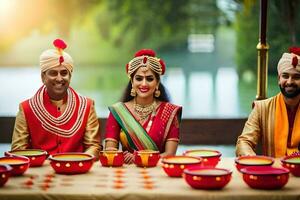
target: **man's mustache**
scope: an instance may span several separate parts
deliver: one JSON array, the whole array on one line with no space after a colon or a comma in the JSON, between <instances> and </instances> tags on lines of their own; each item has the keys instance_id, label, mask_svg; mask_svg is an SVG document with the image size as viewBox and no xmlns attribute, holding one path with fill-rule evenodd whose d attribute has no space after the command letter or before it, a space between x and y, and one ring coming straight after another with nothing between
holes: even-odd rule
<instances>
[{"instance_id":1,"label":"man's mustache","mask_svg":"<svg viewBox=\"0 0 300 200\"><path fill-rule=\"evenodd\" d=\"M295 84L286 84L288 85L284 86L284 88L289 87L297 88L298 86Z\"/></svg>"}]
</instances>

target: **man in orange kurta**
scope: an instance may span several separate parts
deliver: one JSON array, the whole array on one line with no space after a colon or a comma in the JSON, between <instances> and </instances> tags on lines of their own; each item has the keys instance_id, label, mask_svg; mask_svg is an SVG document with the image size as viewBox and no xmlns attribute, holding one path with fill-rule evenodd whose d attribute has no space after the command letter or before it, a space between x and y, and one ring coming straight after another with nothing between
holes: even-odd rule
<instances>
[{"instance_id":1,"label":"man in orange kurta","mask_svg":"<svg viewBox=\"0 0 300 200\"><path fill-rule=\"evenodd\" d=\"M73 69L73 60L69 54L63 51L66 47L64 41L58 39L53 42L56 49L50 49L43 52L40 57L41 75L43 84L33 97L21 103L19 107L19 111L17 115L12 140L11 150L26 149L41 149L46 150L50 154L66 152L85 152L94 155L97 159L100 148L99 124L94 107L94 102L90 99L82 96L77 93L69 86Z\"/></svg>"},{"instance_id":2,"label":"man in orange kurta","mask_svg":"<svg viewBox=\"0 0 300 200\"><path fill-rule=\"evenodd\" d=\"M242 133L238 138L236 146L236 156L251 155L256 155L255 149L259 141L261 141L264 155L275 157L282 157L299 151L300 141L300 108L299 104L300 100L300 48L292 47L290 49L290 53L284 53L279 61L277 68L278 72L278 82L281 92L277 95L268 99L254 102L254 107L246 123Z\"/></svg>"}]
</instances>

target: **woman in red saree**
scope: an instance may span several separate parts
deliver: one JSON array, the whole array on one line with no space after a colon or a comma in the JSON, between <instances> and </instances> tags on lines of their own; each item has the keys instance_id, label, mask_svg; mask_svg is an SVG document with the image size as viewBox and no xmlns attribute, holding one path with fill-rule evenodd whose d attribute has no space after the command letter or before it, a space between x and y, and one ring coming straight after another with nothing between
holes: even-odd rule
<instances>
[{"instance_id":1,"label":"woman in red saree","mask_svg":"<svg viewBox=\"0 0 300 200\"><path fill-rule=\"evenodd\" d=\"M120 141L125 155L125 163L133 163L133 152L140 150L156 150L161 152L161 156L175 155L179 140L179 127L181 119L181 115L182 107L169 103L169 99L164 87L160 81L160 76L164 74L165 70L165 65L163 61L155 56L155 52L150 49L145 49L137 52L134 57L126 66L126 71L130 80L121 101L109 107L110 113L107 122L105 140L105 150L117 150Z\"/></svg>"}]
</instances>

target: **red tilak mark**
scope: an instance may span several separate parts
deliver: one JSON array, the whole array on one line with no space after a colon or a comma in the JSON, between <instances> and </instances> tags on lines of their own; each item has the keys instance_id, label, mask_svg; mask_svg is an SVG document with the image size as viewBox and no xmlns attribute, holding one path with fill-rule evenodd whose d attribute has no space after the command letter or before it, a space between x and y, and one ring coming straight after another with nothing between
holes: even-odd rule
<instances>
[{"instance_id":1,"label":"red tilak mark","mask_svg":"<svg viewBox=\"0 0 300 200\"><path fill-rule=\"evenodd\" d=\"M295 68L298 64L298 60L297 56L294 56L292 60L292 64Z\"/></svg>"},{"instance_id":2,"label":"red tilak mark","mask_svg":"<svg viewBox=\"0 0 300 200\"><path fill-rule=\"evenodd\" d=\"M60 64L64 62L64 60L63 56L60 56L59 60Z\"/></svg>"},{"instance_id":3,"label":"red tilak mark","mask_svg":"<svg viewBox=\"0 0 300 200\"><path fill-rule=\"evenodd\" d=\"M144 65L147 61L147 57L144 57L143 60Z\"/></svg>"}]
</instances>

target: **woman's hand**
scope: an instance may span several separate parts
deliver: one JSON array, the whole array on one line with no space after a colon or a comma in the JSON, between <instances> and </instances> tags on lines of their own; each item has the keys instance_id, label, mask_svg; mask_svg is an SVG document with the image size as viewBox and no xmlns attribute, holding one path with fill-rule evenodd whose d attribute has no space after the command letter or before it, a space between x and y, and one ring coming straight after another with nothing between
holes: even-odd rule
<instances>
[{"instance_id":1,"label":"woman's hand","mask_svg":"<svg viewBox=\"0 0 300 200\"><path fill-rule=\"evenodd\" d=\"M124 151L124 160L126 164L132 164L134 161L134 155L131 153L127 151Z\"/></svg>"},{"instance_id":2,"label":"woman's hand","mask_svg":"<svg viewBox=\"0 0 300 200\"><path fill-rule=\"evenodd\" d=\"M118 142L110 140L106 140L105 142L105 146L104 150L109 151L117 151L118 149Z\"/></svg>"},{"instance_id":3,"label":"woman's hand","mask_svg":"<svg viewBox=\"0 0 300 200\"><path fill-rule=\"evenodd\" d=\"M160 154L161 157L169 156L173 156L177 153L176 152L178 145L178 141L174 141L171 140L167 141L165 145L165 149L164 153Z\"/></svg>"},{"instance_id":4,"label":"woman's hand","mask_svg":"<svg viewBox=\"0 0 300 200\"><path fill-rule=\"evenodd\" d=\"M118 149L114 147L107 147L106 146L105 151L118 151Z\"/></svg>"}]
</instances>

